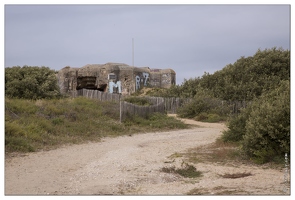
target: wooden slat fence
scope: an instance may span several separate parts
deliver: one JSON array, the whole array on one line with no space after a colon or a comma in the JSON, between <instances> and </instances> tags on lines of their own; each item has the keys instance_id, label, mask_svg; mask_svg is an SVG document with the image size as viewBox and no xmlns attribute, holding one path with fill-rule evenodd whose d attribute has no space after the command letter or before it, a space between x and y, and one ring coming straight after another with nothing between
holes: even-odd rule
<instances>
[{"instance_id":1,"label":"wooden slat fence","mask_svg":"<svg viewBox=\"0 0 295 200\"><path fill-rule=\"evenodd\" d=\"M72 94L73 97L82 96L89 98L96 99L103 101L110 101L120 103L120 121L125 120L128 116L132 116L137 115L145 118L154 112L167 113L175 114L179 108L192 101L192 98L179 98L173 97L169 98L155 97L145 97L154 105L150 106L141 106L130 103L124 101L124 96L119 94L115 94L103 92L96 90L81 89ZM222 107L226 109L230 109L232 114L239 113L241 108L245 108L250 102L242 101L221 101L217 103Z\"/></svg>"},{"instance_id":2,"label":"wooden slat fence","mask_svg":"<svg viewBox=\"0 0 295 200\"><path fill-rule=\"evenodd\" d=\"M155 112L165 113L166 112L165 107L164 98L160 97L152 97L146 98L150 101L149 102L153 104L152 106L141 106L137 105L127 102L124 101L124 97L122 95L118 94L107 93L96 90L94 90L82 89L77 91L71 96L75 97L82 96L93 99L97 99L101 101L112 101L118 103L120 103L120 121L124 121L127 117L137 115L146 118L151 114Z\"/></svg>"},{"instance_id":3,"label":"wooden slat fence","mask_svg":"<svg viewBox=\"0 0 295 200\"><path fill-rule=\"evenodd\" d=\"M119 94L114 94L110 93L102 92L98 90L94 90L82 89L77 91L77 95L75 96L82 96L93 99L97 99L101 101L110 101L119 103L121 99L121 95Z\"/></svg>"},{"instance_id":4,"label":"wooden slat fence","mask_svg":"<svg viewBox=\"0 0 295 200\"><path fill-rule=\"evenodd\" d=\"M158 97L154 97L156 98L149 98L149 100L155 105L149 106L141 106L130 103L125 101L121 101L120 104L120 120L121 122L127 119L128 117L133 116L139 116L145 118L146 118L153 113L157 112L161 113L165 113L166 112L165 109L164 98Z\"/></svg>"},{"instance_id":5,"label":"wooden slat fence","mask_svg":"<svg viewBox=\"0 0 295 200\"><path fill-rule=\"evenodd\" d=\"M173 97L169 98L164 98L165 108L166 112L172 114L176 114L178 108L179 108L193 100L190 98L180 98Z\"/></svg>"}]
</instances>

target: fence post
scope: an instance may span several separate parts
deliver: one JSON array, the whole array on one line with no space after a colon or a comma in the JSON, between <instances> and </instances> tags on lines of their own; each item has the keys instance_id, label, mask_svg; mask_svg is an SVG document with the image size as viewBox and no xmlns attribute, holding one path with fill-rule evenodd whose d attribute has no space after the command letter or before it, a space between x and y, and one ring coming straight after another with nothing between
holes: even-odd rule
<instances>
[{"instance_id":1,"label":"fence post","mask_svg":"<svg viewBox=\"0 0 295 200\"><path fill-rule=\"evenodd\" d=\"M120 101L120 123L122 123L122 101Z\"/></svg>"}]
</instances>

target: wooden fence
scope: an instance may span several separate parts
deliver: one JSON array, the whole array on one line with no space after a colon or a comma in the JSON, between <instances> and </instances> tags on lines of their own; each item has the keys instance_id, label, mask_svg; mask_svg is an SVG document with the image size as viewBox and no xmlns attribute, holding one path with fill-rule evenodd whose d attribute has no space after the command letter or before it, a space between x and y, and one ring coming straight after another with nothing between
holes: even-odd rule
<instances>
[{"instance_id":1,"label":"wooden fence","mask_svg":"<svg viewBox=\"0 0 295 200\"><path fill-rule=\"evenodd\" d=\"M149 98L149 99L153 105L149 106L141 106L130 103L125 101L121 101L120 104L120 119L121 123L123 121L127 118L131 116L139 116L145 118L146 118L153 113L157 112L161 113L165 113L166 112L165 109L164 98L159 97L155 97L153 98Z\"/></svg>"},{"instance_id":2,"label":"wooden fence","mask_svg":"<svg viewBox=\"0 0 295 200\"><path fill-rule=\"evenodd\" d=\"M193 99L189 98L180 98L172 97L170 98L164 98L165 109L167 112L168 113L172 114L176 114L178 108L179 108L190 102Z\"/></svg>"},{"instance_id":3,"label":"wooden fence","mask_svg":"<svg viewBox=\"0 0 295 200\"><path fill-rule=\"evenodd\" d=\"M125 120L128 116L132 116L137 115L146 118L151 114L155 112L165 113L166 111L164 98L160 97L147 97L148 101L153 105L149 106L141 106L137 105L124 101L124 96L117 94L107 93L96 90L81 89L72 94L73 97L83 96L89 98L93 99L97 99L100 101L110 101L118 103L120 103L120 121L121 121Z\"/></svg>"},{"instance_id":4,"label":"wooden fence","mask_svg":"<svg viewBox=\"0 0 295 200\"><path fill-rule=\"evenodd\" d=\"M119 103L121 99L121 95L119 94L102 92L98 90L94 90L82 89L81 90L77 90L76 94L73 95L73 97L80 96L82 96L93 99L97 99L101 101L111 101Z\"/></svg>"},{"instance_id":5,"label":"wooden fence","mask_svg":"<svg viewBox=\"0 0 295 200\"><path fill-rule=\"evenodd\" d=\"M77 91L73 95L73 97L82 96L89 98L96 99L103 101L110 101L120 103L120 121L125 120L128 116L132 116L137 115L145 118L151 114L155 112L168 113L175 114L179 108L192 101L192 99L188 98L179 98L173 97L169 98L155 97L146 97L152 104L152 106L141 106L130 103L124 101L124 96L119 94L115 94L103 92L96 90L92 90L82 89ZM236 114L234 113L239 113L241 108L244 108L250 103L245 101L221 101L216 102L216 101L210 103L219 104L215 106L220 107L225 110L230 109L231 113Z\"/></svg>"}]
</instances>

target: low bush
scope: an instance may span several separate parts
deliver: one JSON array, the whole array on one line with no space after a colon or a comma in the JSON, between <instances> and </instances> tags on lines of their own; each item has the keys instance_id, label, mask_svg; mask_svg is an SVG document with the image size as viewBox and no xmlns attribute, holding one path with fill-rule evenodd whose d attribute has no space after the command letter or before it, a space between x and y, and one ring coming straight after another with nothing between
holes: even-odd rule
<instances>
[{"instance_id":1,"label":"low bush","mask_svg":"<svg viewBox=\"0 0 295 200\"><path fill-rule=\"evenodd\" d=\"M148 106L152 105L152 103L148 101L149 100L143 97L131 96L126 98L125 97L124 101L134 104L141 106Z\"/></svg>"},{"instance_id":2,"label":"low bush","mask_svg":"<svg viewBox=\"0 0 295 200\"><path fill-rule=\"evenodd\" d=\"M229 118L228 125L227 124L228 128L226 131L224 131L222 136L221 137L224 142L237 142L242 140L244 135L245 135L246 130L245 128L246 124L246 120L247 120L249 116L249 112L246 108L245 110L242 110L241 113L234 115Z\"/></svg>"},{"instance_id":3,"label":"low bush","mask_svg":"<svg viewBox=\"0 0 295 200\"><path fill-rule=\"evenodd\" d=\"M208 114L204 112L201 113L195 117L193 118L197 121L207 122L214 123L219 122L225 120L225 118L223 118L219 115L214 113L210 114Z\"/></svg>"},{"instance_id":4,"label":"low bush","mask_svg":"<svg viewBox=\"0 0 295 200\"><path fill-rule=\"evenodd\" d=\"M206 121L208 118L208 114L205 112L203 112L201 113L195 117L193 118L197 121Z\"/></svg>"},{"instance_id":5,"label":"low bush","mask_svg":"<svg viewBox=\"0 0 295 200\"><path fill-rule=\"evenodd\" d=\"M5 68L5 96L12 98L34 99L53 98L60 98L61 96L57 82L57 77L56 79L55 71L47 67L29 66L25 66L21 67L19 66L15 66L10 68Z\"/></svg>"},{"instance_id":6,"label":"low bush","mask_svg":"<svg viewBox=\"0 0 295 200\"><path fill-rule=\"evenodd\" d=\"M200 177L202 174L202 172L197 170L193 165L190 165L186 163L183 163L182 166L182 168L176 168L175 166L171 167L164 167L160 170L163 172L168 173L173 173L178 174L186 178L193 178Z\"/></svg>"},{"instance_id":7,"label":"low bush","mask_svg":"<svg viewBox=\"0 0 295 200\"><path fill-rule=\"evenodd\" d=\"M263 163L271 161L280 161L284 160L285 153L290 154L290 88L289 81L282 81L280 85L275 90L266 93L260 98L249 108L250 112L249 117L246 122L246 131L242 141L242 147L243 151L258 163Z\"/></svg>"},{"instance_id":8,"label":"low bush","mask_svg":"<svg viewBox=\"0 0 295 200\"><path fill-rule=\"evenodd\" d=\"M186 104L182 107L177 110L177 114L179 117L186 118L194 118L199 121L217 122L223 120L225 120L230 113L229 105L225 104L222 100L205 95L206 96L199 96L195 97L192 101Z\"/></svg>"},{"instance_id":9,"label":"low bush","mask_svg":"<svg viewBox=\"0 0 295 200\"><path fill-rule=\"evenodd\" d=\"M285 153L290 154L290 81L281 81L277 88L271 91L265 92L262 96L258 98L249 106L239 114L236 118L232 118L229 122L229 129L223 133L222 137L223 141L234 141L239 142L242 146L242 152L257 163L265 163L270 161L281 162L283 159Z\"/></svg>"},{"instance_id":10,"label":"low bush","mask_svg":"<svg viewBox=\"0 0 295 200\"><path fill-rule=\"evenodd\" d=\"M152 115L148 116L148 118L147 119L137 116L129 116L125 122L124 123L129 126L135 125L143 127L148 127L151 129L149 130L157 129L166 130L177 129L181 129L188 128L188 125L178 120L173 117L168 116L165 114L159 113L155 113Z\"/></svg>"}]
</instances>

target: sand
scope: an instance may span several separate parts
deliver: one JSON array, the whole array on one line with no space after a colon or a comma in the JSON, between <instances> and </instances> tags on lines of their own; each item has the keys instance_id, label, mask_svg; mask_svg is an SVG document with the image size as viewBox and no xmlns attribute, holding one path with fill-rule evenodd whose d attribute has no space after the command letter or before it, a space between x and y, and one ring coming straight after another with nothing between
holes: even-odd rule
<instances>
[{"instance_id":1,"label":"sand","mask_svg":"<svg viewBox=\"0 0 295 200\"><path fill-rule=\"evenodd\" d=\"M248 165L239 163L230 165L214 163L198 163L193 165L203 173L202 177L192 179L173 174L161 172L162 167L181 166L182 157L171 159L170 155L177 153L185 152L189 149L212 143L222 132L226 128L224 124L216 123L203 123L190 120L184 122L201 126L191 129L163 132L146 133L114 138L104 138L102 142L65 146L54 150L23 154L12 157L5 157L5 195L184 195L193 190L195 194L218 195L240 194L245 195L289 195L290 191L286 190L284 178L285 170L273 169L260 166ZM242 173L251 172L252 176L234 179L225 179L219 175L227 173Z\"/></svg>"}]
</instances>

